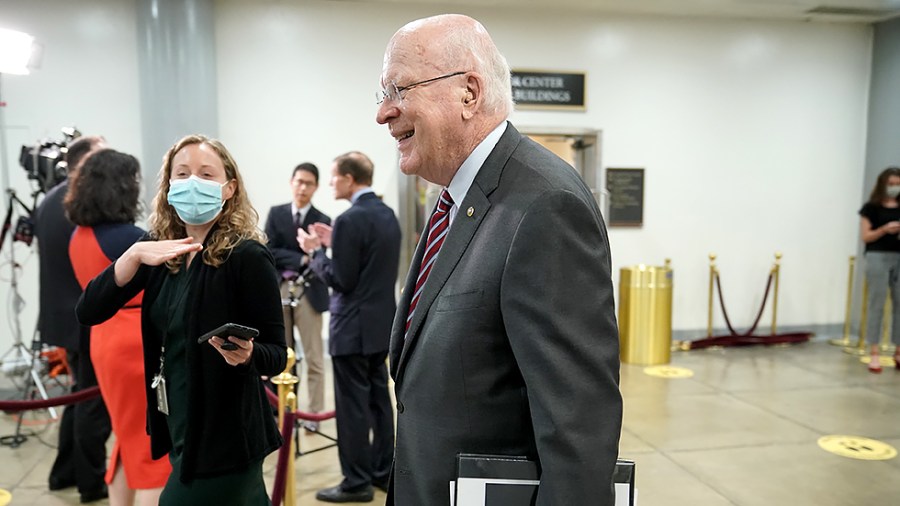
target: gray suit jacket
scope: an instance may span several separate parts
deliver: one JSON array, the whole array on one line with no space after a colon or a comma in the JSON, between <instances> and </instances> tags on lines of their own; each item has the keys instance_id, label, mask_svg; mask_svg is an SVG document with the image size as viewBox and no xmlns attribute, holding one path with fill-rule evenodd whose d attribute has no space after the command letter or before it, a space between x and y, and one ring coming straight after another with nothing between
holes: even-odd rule
<instances>
[{"instance_id":1,"label":"gray suit jacket","mask_svg":"<svg viewBox=\"0 0 900 506\"><path fill-rule=\"evenodd\" d=\"M619 353L607 235L597 204L578 174L565 162L509 126L476 177L457 214L422 293L406 339L402 332L424 245L419 243L394 320L390 356L398 406L396 454L389 501L399 506L449 504L449 481L455 479L457 453L484 453L528 456L538 461L542 469L538 505L613 505L613 479L623 407L618 387Z\"/></svg>"}]
</instances>

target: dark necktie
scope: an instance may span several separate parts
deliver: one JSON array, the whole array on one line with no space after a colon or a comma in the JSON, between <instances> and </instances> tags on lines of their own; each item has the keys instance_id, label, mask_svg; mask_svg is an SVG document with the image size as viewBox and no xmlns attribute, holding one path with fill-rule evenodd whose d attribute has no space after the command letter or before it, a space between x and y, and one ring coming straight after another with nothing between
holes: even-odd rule
<instances>
[{"instance_id":1,"label":"dark necktie","mask_svg":"<svg viewBox=\"0 0 900 506\"><path fill-rule=\"evenodd\" d=\"M424 253L409 308L408 316L406 322L405 332L408 330L421 293L439 251L448 231L450 222L449 217L449 212L454 203L449 193L445 187L440 196L436 208L429 222L429 229Z\"/></svg>"},{"instance_id":2,"label":"dark necktie","mask_svg":"<svg viewBox=\"0 0 900 506\"><path fill-rule=\"evenodd\" d=\"M302 215L300 211L298 210L294 215L293 220L295 229L297 229L301 228L302 224Z\"/></svg>"}]
</instances>

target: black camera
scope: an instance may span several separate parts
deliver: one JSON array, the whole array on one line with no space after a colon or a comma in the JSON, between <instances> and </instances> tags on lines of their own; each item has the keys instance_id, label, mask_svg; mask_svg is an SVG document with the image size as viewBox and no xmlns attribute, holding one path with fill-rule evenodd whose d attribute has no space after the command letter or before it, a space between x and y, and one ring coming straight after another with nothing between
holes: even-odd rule
<instances>
[{"instance_id":1,"label":"black camera","mask_svg":"<svg viewBox=\"0 0 900 506\"><path fill-rule=\"evenodd\" d=\"M67 178L67 168L65 159L66 147L69 142L81 134L74 126L61 129L65 139L61 141L51 140L46 140L39 141L33 145L22 146L19 162L26 172L28 179L36 180L40 191L46 192Z\"/></svg>"}]
</instances>

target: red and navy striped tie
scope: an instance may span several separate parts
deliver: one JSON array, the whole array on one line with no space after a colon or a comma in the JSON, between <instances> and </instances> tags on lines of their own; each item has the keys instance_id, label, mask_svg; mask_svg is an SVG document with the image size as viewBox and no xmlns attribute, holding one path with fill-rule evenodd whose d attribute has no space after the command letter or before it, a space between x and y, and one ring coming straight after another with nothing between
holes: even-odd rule
<instances>
[{"instance_id":1,"label":"red and navy striped tie","mask_svg":"<svg viewBox=\"0 0 900 506\"><path fill-rule=\"evenodd\" d=\"M405 330L407 332L424 285L437 257L439 251L448 231L450 222L449 212L454 203L446 187L440 195L435 211L430 220L425 250L415 286L415 290L411 299Z\"/></svg>"}]
</instances>

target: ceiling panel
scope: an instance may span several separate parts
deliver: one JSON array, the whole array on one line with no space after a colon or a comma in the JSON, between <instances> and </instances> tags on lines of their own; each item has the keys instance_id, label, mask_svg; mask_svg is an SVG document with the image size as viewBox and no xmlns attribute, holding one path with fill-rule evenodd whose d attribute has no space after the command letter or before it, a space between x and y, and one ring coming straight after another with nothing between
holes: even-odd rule
<instances>
[{"instance_id":1,"label":"ceiling panel","mask_svg":"<svg viewBox=\"0 0 900 506\"><path fill-rule=\"evenodd\" d=\"M582 11L681 16L801 20L829 22L844 22L869 23L886 20L900 15L900 0L678 0L331 0L343 2L410 4L420 4L446 6L450 11L454 6L503 7L520 10L529 8L558 9L569 11Z\"/></svg>"}]
</instances>

